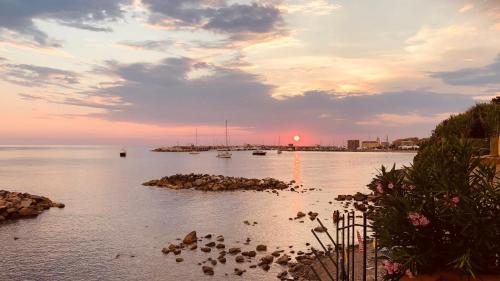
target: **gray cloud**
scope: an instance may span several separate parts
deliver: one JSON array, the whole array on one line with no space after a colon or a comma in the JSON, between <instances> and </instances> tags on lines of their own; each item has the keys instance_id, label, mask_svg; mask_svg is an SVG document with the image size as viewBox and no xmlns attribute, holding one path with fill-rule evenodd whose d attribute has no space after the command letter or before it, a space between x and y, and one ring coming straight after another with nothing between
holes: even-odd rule
<instances>
[{"instance_id":1,"label":"gray cloud","mask_svg":"<svg viewBox=\"0 0 500 281\"><path fill-rule=\"evenodd\" d=\"M284 23L280 10L271 5L265 5L256 3L248 4L234 4L228 5L225 0L143 0L143 3L148 6L152 14L150 20L152 23L161 25L165 19L174 20L173 24L179 27L192 27L201 28L229 35L233 40L244 40L267 35L285 34Z\"/></svg>"},{"instance_id":2,"label":"gray cloud","mask_svg":"<svg viewBox=\"0 0 500 281\"><path fill-rule=\"evenodd\" d=\"M444 82L451 85L464 85L469 86L484 85L500 85L500 54L498 54L494 62L490 64L483 67L475 68L469 68L461 69L456 71L442 72L435 72L431 74L431 77L438 78Z\"/></svg>"},{"instance_id":3,"label":"gray cloud","mask_svg":"<svg viewBox=\"0 0 500 281\"><path fill-rule=\"evenodd\" d=\"M461 111L474 103L470 96L413 91L385 93L374 95L361 94L357 95L337 95L333 93L321 91L310 91L298 96L281 99L271 97L274 86L264 83L261 77L238 70L219 67L184 58L168 58L157 64L139 63L131 64L107 63L107 73L118 76L122 82L86 93L87 97L82 98L76 97L62 99L56 102L74 105L109 109L104 113L94 114L94 117L110 120L162 125L221 125L224 119L231 120L232 124L261 131L268 131L301 128L324 133L340 133L351 134L376 130L384 130L400 134L405 132L402 124L396 120L384 120L375 127L366 124L382 115L389 115L393 118L409 115L430 118L438 114ZM435 124L425 123L406 125L409 134L429 132ZM195 71L205 72L210 74L192 79L189 74ZM91 100L102 100L115 101L104 104L88 102ZM99 99L88 99L95 96Z\"/></svg>"},{"instance_id":4,"label":"gray cloud","mask_svg":"<svg viewBox=\"0 0 500 281\"><path fill-rule=\"evenodd\" d=\"M118 43L121 45L140 49L156 51L165 51L170 47L172 46L173 42L169 40L149 40L145 41L141 41L137 42L131 41L125 41Z\"/></svg>"},{"instance_id":5,"label":"gray cloud","mask_svg":"<svg viewBox=\"0 0 500 281\"><path fill-rule=\"evenodd\" d=\"M272 32L280 25L282 20L280 12L277 8L268 6L262 6L255 3L251 5L244 5L234 4L230 6L224 7L214 10L210 17L208 22L203 26L206 28L216 30L222 32L234 33L234 34L250 32L251 33L268 33Z\"/></svg>"},{"instance_id":6,"label":"gray cloud","mask_svg":"<svg viewBox=\"0 0 500 281\"><path fill-rule=\"evenodd\" d=\"M79 74L70 71L47 67L44 67L26 64L14 64L7 63L3 64L0 64L0 79L12 83L29 87L35 87L51 85L62 87L70 87L79 84Z\"/></svg>"},{"instance_id":7,"label":"gray cloud","mask_svg":"<svg viewBox=\"0 0 500 281\"><path fill-rule=\"evenodd\" d=\"M0 29L7 29L18 33L27 39L40 46L44 46L59 47L59 43L51 39L43 32L36 27L33 20L37 19L54 20L60 23L77 28L95 31L109 31L108 28L96 26L96 22L101 22L107 20L115 20L123 16L124 12L121 8L122 5L130 3L130 0L41 0L34 1L28 0L0 0Z\"/></svg>"}]
</instances>

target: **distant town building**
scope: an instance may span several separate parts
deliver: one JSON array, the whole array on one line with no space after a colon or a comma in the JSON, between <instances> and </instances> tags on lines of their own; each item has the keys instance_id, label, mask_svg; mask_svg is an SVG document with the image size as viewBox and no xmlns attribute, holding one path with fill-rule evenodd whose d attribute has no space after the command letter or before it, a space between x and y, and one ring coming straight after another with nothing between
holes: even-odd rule
<instances>
[{"instance_id":1,"label":"distant town building","mask_svg":"<svg viewBox=\"0 0 500 281\"><path fill-rule=\"evenodd\" d=\"M409 137L411 138L398 139L394 141L393 142L392 146L397 149L418 149L419 139L416 137Z\"/></svg>"},{"instance_id":2,"label":"distant town building","mask_svg":"<svg viewBox=\"0 0 500 281\"><path fill-rule=\"evenodd\" d=\"M384 149L388 149L390 146L390 144L388 136L386 136L386 140L382 142L381 143L381 147Z\"/></svg>"},{"instance_id":3,"label":"distant town building","mask_svg":"<svg viewBox=\"0 0 500 281\"><path fill-rule=\"evenodd\" d=\"M350 150L357 150L360 146L360 140L348 140L347 143L347 149Z\"/></svg>"},{"instance_id":4,"label":"distant town building","mask_svg":"<svg viewBox=\"0 0 500 281\"><path fill-rule=\"evenodd\" d=\"M379 138L377 136L377 139L375 141L371 140L366 141L362 141L361 146L362 149L366 149L367 150L372 149L376 149L381 148L381 143Z\"/></svg>"}]
</instances>

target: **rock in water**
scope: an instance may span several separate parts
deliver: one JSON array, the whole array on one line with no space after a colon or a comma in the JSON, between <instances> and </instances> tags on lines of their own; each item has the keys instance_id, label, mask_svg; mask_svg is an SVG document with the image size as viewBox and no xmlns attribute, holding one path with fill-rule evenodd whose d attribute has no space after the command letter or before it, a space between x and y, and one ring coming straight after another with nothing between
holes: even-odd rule
<instances>
[{"instance_id":1,"label":"rock in water","mask_svg":"<svg viewBox=\"0 0 500 281\"><path fill-rule=\"evenodd\" d=\"M317 232L324 232L328 229L327 228L319 226L318 226L314 228L314 231Z\"/></svg>"},{"instance_id":2,"label":"rock in water","mask_svg":"<svg viewBox=\"0 0 500 281\"><path fill-rule=\"evenodd\" d=\"M268 255L261 258L261 260L260 265L267 264L271 264L273 262L274 258L274 256L270 255Z\"/></svg>"},{"instance_id":3,"label":"rock in water","mask_svg":"<svg viewBox=\"0 0 500 281\"><path fill-rule=\"evenodd\" d=\"M204 274L209 275L214 275L214 271L212 267L208 266L203 266L202 269L204 273Z\"/></svg>"},{"instance_id":4,"label":"rock in water","mask_svg":"<svg viewBox=\"0 0 500 281\"><path fill-rule=\"evenodd\" d=\"M24 216L22 217L34 216L38 215L37 211L30 207L23 207L18 211L19 215Z\"/></svg>"},{"instance_id":5,"label":"rock in water","mask_svg":"<svg viewBox=\"0 0 500 281\"><path fill-rule=\"evenodd\" d=\"M241 249L239 248L233 247L235 248L231 248L228 250L229 254L234 255L235 255L241 252Z\"/></svg>"},{"instance_id":6,"label":"rock in water","mask_svg":"<svg viewBox=\"0 0 500 281\"><path fill-rule=\"evenodd\" d=\"M43 211L56 206L51 200L45 197L36 195L32 195L27 193L13 192L2 190L0 190L0 221L22 218L32 217L39 215Z\"/></svg>"},{"instance_id":7,"label":"rock in water","mask_svg":"<svg viewBox=\"0 0 500 281\"><path fill-rule=\"evenodd\" d=\"M210 252L211 252L211 248L207 247L201 247L200 250L207 253Z\"/></svg>"},{"instance_id":8,"label":"rock in water","mask_svg":"<svg viewBox=\"0 0 500 281\"><path fill-rule=\"evenodd\" d=\"M187 234L183 240L183 243L187 245L198 242L197 241L197 236L196 231L193 231L188 234Z\"/></svg>"},{"instance_id":9,"label":"rock in water","mask_svg":"<svg viewBox=\"0 0 500 281\"><path fill-rule=\"evenodd\" d=\"M297 213L297 214L296 218L299 219L306 216L306 214L300 211Z\"/></svg>"},{"instance_id":10,"label":"rock in water","mask_svg":"<svg viewBox=\"0 0 500 281\"><path fill-rule=\"evenodd\" d=\"M235 268L234 270L235 274L241 276L245 271L238 268Z\"/></svg>"},{"instance_id":11,"label":"rock in water","mask_svg":"<svg viewBox=\"0 0 500 281\"><path fill-rule=\"evenodd\" d=\"M291 258L287 255L286 254L277 259L276 263L280 264L281 265L286 265Z\"/></svg>"},{"instance_id":12,"label":"rock in water","mask_svg":"<svg viewBox=\"0 0 500 281\"><path fill-rule=\"evenodd\" d=\"M256 250L259 251L267 251L267 246L265 245L257 245Z\"/></svg>"}]
</instances>

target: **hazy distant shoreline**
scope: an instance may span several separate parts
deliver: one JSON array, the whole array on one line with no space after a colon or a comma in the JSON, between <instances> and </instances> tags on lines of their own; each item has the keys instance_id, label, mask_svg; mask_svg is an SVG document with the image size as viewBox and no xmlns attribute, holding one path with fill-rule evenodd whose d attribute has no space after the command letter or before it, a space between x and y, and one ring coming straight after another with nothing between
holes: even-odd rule
<instances>
[{"instance_id":1,"label":"hazy distant shoreline","mask_svg":"<svg viewBox=\"0 0 500 281\"><path fill-rule=\"evenodd\" d=\"M335 147L320 147L296 146L291 149L288 147L264 146L260 147L249 147L233 146L228 149L234 151L252 151L258 149L268 151L273 151L280 150L284 152L304 151L309 152L394 152L415 153L418 151L414 149L371 149L353 150L343 149ZM218 151L216 150L225 148L226 147L218 146L172 146L170 147L159 147L152 150L154 152L179 152L202 151Z\"/></svg>"}]
</instances>

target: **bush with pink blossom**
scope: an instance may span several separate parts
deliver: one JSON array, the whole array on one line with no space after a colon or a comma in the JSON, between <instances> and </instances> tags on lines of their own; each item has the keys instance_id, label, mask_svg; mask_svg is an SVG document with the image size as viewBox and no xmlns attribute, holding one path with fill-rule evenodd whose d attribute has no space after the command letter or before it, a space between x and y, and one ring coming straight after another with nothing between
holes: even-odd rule
<instances>
[{"instance_id":1,"label":"bush with pink blossom","mask_svg":"<svg viewBox=\"0 0 500 281\"><path fill-rule=\"evenodd\" d=\"M386 280L396 280L405 275L411 278L420 274L430 274L442 271L450 271L471 276L482 274L500 274L500 179L494 167L482 163L477 156L479 154L474 145L463 139L450 138L426 144L419 152L411 166L400 169L382 167L380 172L368 186L377 196L377 206L373 219L373 223L379 246L386 248L389 252L390 260L385 261Z\"/></svg>"}]
</instances>

